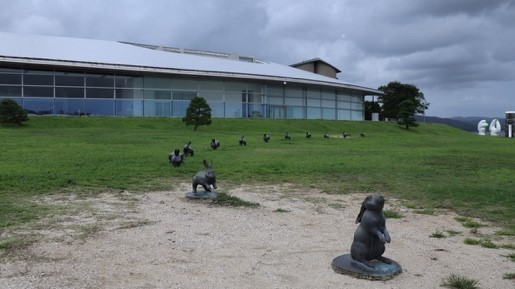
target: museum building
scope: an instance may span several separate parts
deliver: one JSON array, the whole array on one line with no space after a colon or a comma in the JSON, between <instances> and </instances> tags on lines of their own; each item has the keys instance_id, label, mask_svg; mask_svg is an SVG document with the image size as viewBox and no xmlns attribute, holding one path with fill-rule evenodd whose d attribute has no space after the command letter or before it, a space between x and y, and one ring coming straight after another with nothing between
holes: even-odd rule
<instances>
[{"instance_id":1,"label":"museum building","mask_svg":"<svg viewBox=\"0 0 515 289\"><path fill-rule=\"evenodd\" d=\"M7 33L0 32L0 98L12 98L31 114L44 115L77 115L163 117L183 117L192 97L197 96L205 98L212 109L212 116L222 118L247 118L251 117L270 118L346 120L364 120L364 96L369 95L381 95L382 91L341 81L335 76L341 71L318 57L289 66L260 60L253 57L230 54L124 42Z\"/></svg>"}]
</instances>

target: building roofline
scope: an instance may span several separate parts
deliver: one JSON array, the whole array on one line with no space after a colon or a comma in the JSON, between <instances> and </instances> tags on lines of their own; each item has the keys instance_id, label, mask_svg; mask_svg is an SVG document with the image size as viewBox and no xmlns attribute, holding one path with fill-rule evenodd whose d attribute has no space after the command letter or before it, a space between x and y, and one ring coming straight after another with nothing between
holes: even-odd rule
<instances>
[{"instance_id":1,"label":"building roofline","mask_svg":"<svg viewBox=\"0 0 515 289\"><path fill-rule=\"evenodd\" d=\"M0 32L0 63L23 65L44 66L65 67L79 69L119 70L136 73L147 72L145 73L180 74L194 76L204 76L261 80L282 82L292 82L353 90L364 95L383 95L381 91L306 71L286 65L262 61L251 61L250 57L236 58L228 54L190 50L186 53L174 53L177 49L169 47L139 44L130 44L126 42L47 36L8 33ZM214 57L204 57L214 55L218 55Z\"/></svg>"},{"instance_id":2,"label":"building roofline","mask_svg":"<svg viewBox=\"0 0 515 289\"><path fill-rule=\"evenodd\" d=\"M257 63L267 63L256 58L253 56L247 56L241 55L234 53L229 53L210 51L194 49L178 48L174 47L154 45L148 44L143 44L139 43L122 41L118 41L119 43L132 45L153 50L184 54L189 54L199 56L203 56L221 58L248 62Z\"/></svg>"}]
</instances>

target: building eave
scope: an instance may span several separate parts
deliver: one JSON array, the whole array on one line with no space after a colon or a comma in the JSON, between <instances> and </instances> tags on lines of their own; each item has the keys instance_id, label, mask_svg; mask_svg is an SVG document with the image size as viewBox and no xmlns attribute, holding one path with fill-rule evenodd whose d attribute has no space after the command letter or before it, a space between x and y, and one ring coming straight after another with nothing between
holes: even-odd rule
<instances>
[{"instance_id":1,"label":"building eave","mask_svg":"<svg viewBox=\"0 0 515 289\"><path fill-rule=\"evenodd\" d=\"M85 62L61 60L0 56L0 63L9 63L21 65L27 64L30 65L58 67L109 70L118 70L137 73L149 73L164 74L198 76L226 78L270 81L275 82L290 83L298 83L348 89L367 95L383 95L384 93L380 91L361 86L339 82L315 80L301 78L278 76L244 73L239 73L223 71L216 71L194 70L160 67L141 66L120 64Z\"/></svg>"}]
</instances>

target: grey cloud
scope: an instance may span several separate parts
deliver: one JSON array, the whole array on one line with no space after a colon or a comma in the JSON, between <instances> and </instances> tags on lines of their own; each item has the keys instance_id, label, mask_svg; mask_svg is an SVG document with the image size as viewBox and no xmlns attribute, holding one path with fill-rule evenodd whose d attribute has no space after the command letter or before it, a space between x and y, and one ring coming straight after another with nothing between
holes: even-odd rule
<instances>
[{"instance_id":1,"label":"grey cloud","mask_svg":"<svg viewBox=\"0 0 515 289\"><path fill-rule=\"evenodd\" d=\"M433 0L431 1L402 1L404 5L399 6L406 16L415 15L418 17L423 16L428 16L439 17L460 14L474 16L479 16L490 13L499 9L505 9L513 5L513 0L490 0L486 1L482 0Z\"/></svg>"},{"instance_id":2,"label":"grey cloud","mask_svg":"<svg viewBox=\"0 0 515 289\"><path fill-rule=\"evenodd\" d=\"M357 1L351 0L216 0L131 0L4 0L0 12L0 31L126 41L242 54L284 64L289 64L315 57L320 57L341 69L340 79L374 88L395 80L412 83L421 88L437 114L445 114L451 109L457 109L447 97L464 101L463 96L469 96L468 100L487 99L482 96L497 100L482 105L482 110L496 111L512 103L504 91L514 91L515 68L513 48L515 44L515 0L436 0L432 1L384 0Z\"/></svg>"}]
</instances>

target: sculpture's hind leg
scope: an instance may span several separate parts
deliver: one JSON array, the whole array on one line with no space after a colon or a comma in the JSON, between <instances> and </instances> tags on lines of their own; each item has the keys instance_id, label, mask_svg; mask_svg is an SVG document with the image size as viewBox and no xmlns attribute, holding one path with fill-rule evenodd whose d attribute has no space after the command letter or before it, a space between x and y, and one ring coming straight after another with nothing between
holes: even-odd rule
<instances>
[{"instance_id":1,"label":"sculpture's hind leg","mask_svg":"<svg viewBox=\"0 0 515 289\"><path fill-rule=\"evenodd\" d=\"M375 268L375 265L371 262L367 260L367 248L363 243L359 242L354 242L351 246L351 258L355 261L363 264L371 268Z\"/></svg>"},{"instance_id":2,"label":"sculpture's hind leg","mask_svg":"<svg viewBox=\"0 0 515 289\"><path fill-rule=\"evenodd\" d=\"M211 192L211 189L209 184L202 184L202 185L206 192Z\"/></svg>"},{"instance_id":3,"label":"sculpture's hind leg","mask_svg":"<svg viewBox=\"0 0 515 289\"><path fill-rule=\"evenodd\" d=\"M193 193L196 194L197 194L197 188L198 184L194 182L193 181L192 187Z\"/></svg>"}]
</instances>

